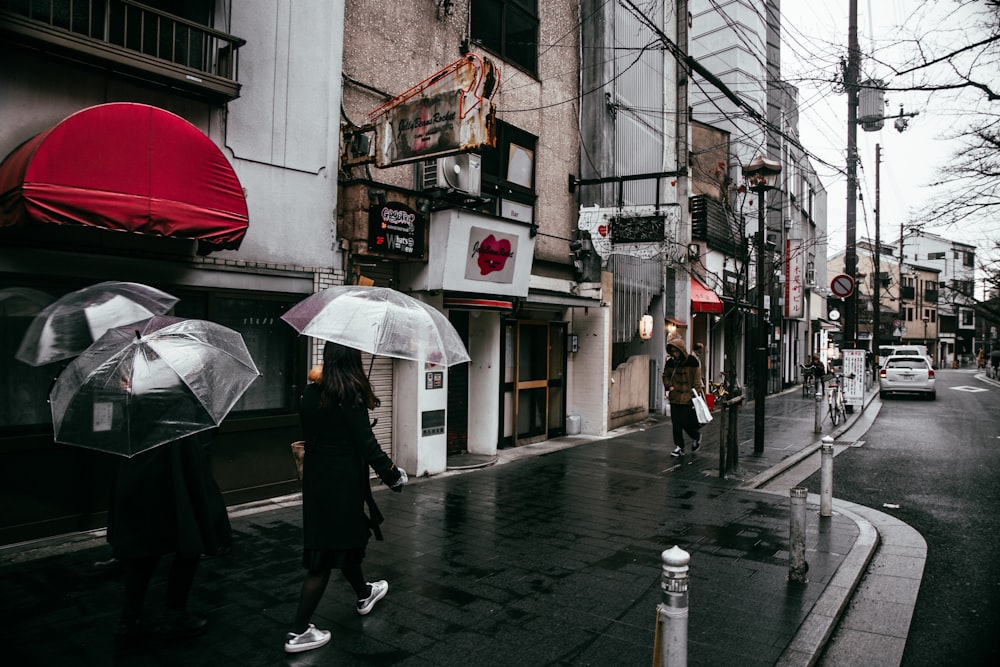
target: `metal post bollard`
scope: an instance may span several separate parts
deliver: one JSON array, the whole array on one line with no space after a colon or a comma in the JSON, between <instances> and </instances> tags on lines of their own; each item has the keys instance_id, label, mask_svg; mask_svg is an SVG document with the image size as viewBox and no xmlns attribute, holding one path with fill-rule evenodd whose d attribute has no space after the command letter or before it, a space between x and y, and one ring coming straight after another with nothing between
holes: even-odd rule
<instances>
[{"instance_id":1,"label":"metal post bollard","mask_svg":"<svg viewBox=\"0 0 1000 667\"><path fill-rule=\"evenodd\" d=\"M825 436L821 448L821 491L820 516L825 517L830 517L832 513L833 481L833 445L834 439L830 436Z\"/></svg>"},{"instance_id":2,"label":"metal post bollard","mask_svg":"<svg viewBox=\"0 0 1000 667\"><path fill-rule=\"evenodd\" d=\"M689 553L676 546L662 552L662 579L661 584L662 600L657 609L657 640L658 646L654 647L654 663L661 667L687 667L688 608ZM655 656L659 657L658 663Z\"/></svg>"},{"instance_id":3,"label":"metal post bollard","mask_svg":"<svg viewBox=\"0 0 1000 667\"><path fill-rule=\"evenodd\" d=\"M806 509L807 489L803 487L790 488L790 547L789 580L795 583L807 583L808 564L805 559Z\"/></svg>"}]
</instances>

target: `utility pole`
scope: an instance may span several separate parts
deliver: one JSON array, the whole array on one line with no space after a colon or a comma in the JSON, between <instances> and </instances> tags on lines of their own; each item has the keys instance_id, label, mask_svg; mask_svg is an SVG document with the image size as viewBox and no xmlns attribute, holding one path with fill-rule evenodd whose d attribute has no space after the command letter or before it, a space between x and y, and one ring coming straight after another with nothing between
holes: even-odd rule
<instances>
[{"instance_id":1,"label":"utility pole","mask_svg":"<svg viewBox=\"0 0 1000 667\"><path fill-rule=\"evenodd\" d=\"M880 234L880 171L881 155L880 144L876 144L875 165L875 209L874 213L875 225L875 248L874 265L873 308L872 355L878 355L880 340L881 311L880 304L881 274L880 267L881 257Z\"/></svg>"},{"instance_id":2,"label":"utility pole","mask_svg":"<svg viewBox=\"0 0 1000 667\"><path fill-rule=\"evenodd\" d=\"M856 231L857 183L857 121L860 54L857 23L858 13L857 0L849 0L849 45L847 69L845 76L845 87L848 98L848 118L846 226L845 274L856 280L857 266ZM857 349L857 317L856 312L857 288L845 299L842 349Z\"/></svg>"}]
</instances>

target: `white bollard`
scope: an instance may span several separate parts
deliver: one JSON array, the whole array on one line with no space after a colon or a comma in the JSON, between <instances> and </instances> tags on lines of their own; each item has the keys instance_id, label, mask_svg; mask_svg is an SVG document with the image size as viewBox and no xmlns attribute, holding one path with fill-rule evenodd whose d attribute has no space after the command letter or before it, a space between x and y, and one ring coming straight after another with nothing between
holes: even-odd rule
<instances>
[{"instance_id":1,"label":"white bollard","mask_svg":"<svg viewBox=\"0 0 1000 667\"><path fill-rule=\"evenodd\" d=\"M820 516L825 517L832 517L833 477L833 438L829 436L825 436L821 448L821 491Z\"/></svg>"},{"instance_id":2,"label":"white bollard","mask_svg":"<svg viewBox=\"0 0 1000 667\"><path fill-rule=\"evenodd\" d=\"M688 610L688 591L690 554L676 546L662 552L662 578L661 583L662 601L657 608L657 629L654 647L654 665L661 667L687 667Z\"/></svg>"},{"instance_id":3,"label":"white bollard","mask_svg":"<svg viewBox=\"0 0 1000 667\"><path fill-rule=\"evenodd\" d=\"M789 580L795 583L807 583L806 574L808 570L808 565L805 559L806 505L808 490L803 487L790 488L790 543Z\"/></svg>"}]
</instances>

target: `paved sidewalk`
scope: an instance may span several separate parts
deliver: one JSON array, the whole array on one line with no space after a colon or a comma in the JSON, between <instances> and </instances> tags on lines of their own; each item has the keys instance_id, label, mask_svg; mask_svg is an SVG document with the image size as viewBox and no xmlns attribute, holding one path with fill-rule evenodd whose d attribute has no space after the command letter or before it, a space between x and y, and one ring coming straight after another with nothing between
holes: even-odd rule
<instances>
[{"instance_id":1,"label":"paved sidewalk","mask_svg":"<svg viewBox=\"0 0 1000 667\"><path fill-rule=\"evenodd\" d=\"M603 438L574 436L500 452L497 465L414 480L400 495L377 490L386 542L371 542L365 565L367 577L388 579L390 592L370 616L357 617L348 585L335 574L314 622L333 631L333 641L322 649L292 656L282 653L283 635L294 611L300 582L300 510L296 496L245 506L233 512L234 546L229 554L202 562L190 607L211 617L209 633L184 643L154 645L141 655L115 660L112 641L121 599L121 578L93 564L109 555L100 535L81 535L0 550L0 615L6 663L20 665L329 665L650 665L657 605L660 601L661 552L676 544L691 553L689 665L772 665L805 664L814 654L785 653L815 623L830 583L858 576L868 559L858 557L859 539L870 528L843 512L821 522L810 506L807 534L808 584L787 582L789 517L788 498L744 488L748 482L815 447L812 402L795 392L768 398L765 453L752 454L752 404L741 410L740 473L732 479L718 478L717 419L708 427L701 452L672 459L669 418L656 416ZM163 572L158 573L146 604L152 617L163 603Z\"/></svg>"}]
</instances>

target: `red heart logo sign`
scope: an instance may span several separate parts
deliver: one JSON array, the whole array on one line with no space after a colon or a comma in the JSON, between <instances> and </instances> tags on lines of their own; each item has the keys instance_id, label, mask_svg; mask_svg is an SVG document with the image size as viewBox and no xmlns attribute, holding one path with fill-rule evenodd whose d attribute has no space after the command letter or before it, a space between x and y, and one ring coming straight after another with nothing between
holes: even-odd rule
<instances>
[{"instance_id":1,"label":"red heart logo sign","mask_svg":"<svg viewBox=\"0 0 1000 667\"><path fill-rule=\"evenodd\" d=\"M506 239L497 240L492 233L477 245L477 262L482 275L486 275L490 273L503 270L508 259L512 256L511 247L511 242Z\"/></svg>"}]
</instances>

